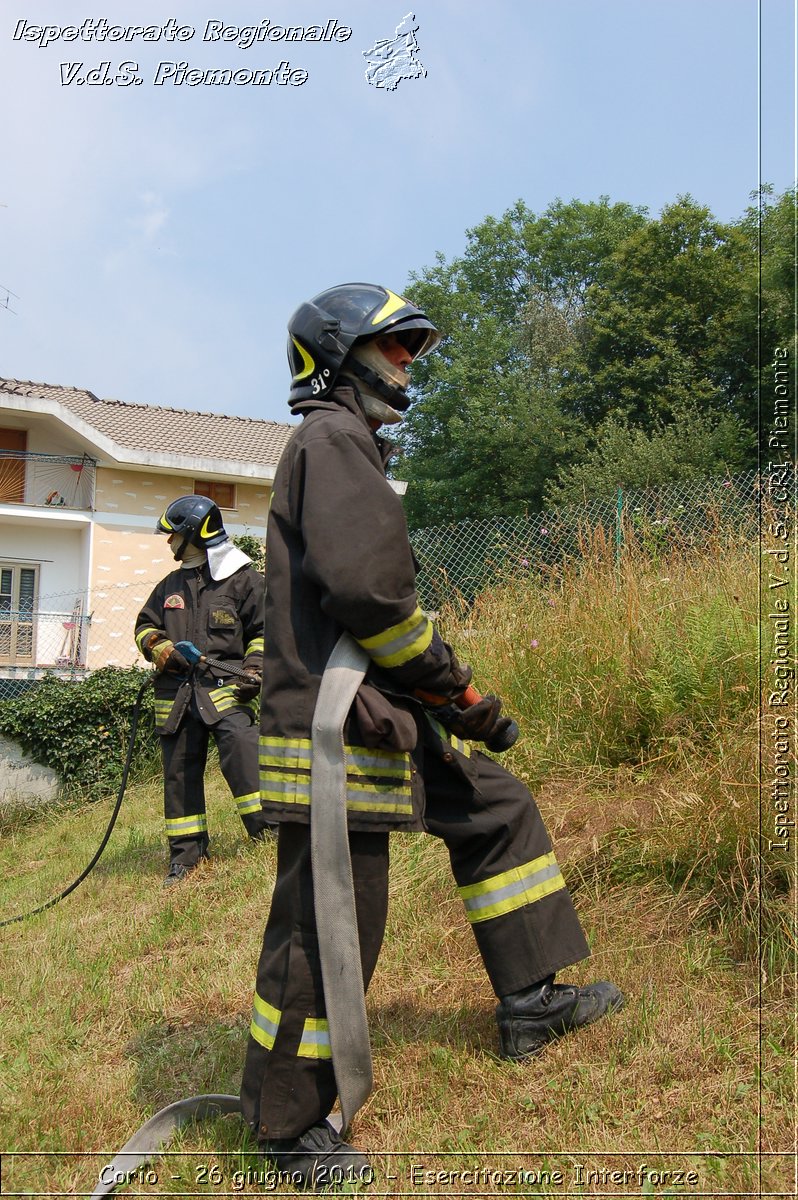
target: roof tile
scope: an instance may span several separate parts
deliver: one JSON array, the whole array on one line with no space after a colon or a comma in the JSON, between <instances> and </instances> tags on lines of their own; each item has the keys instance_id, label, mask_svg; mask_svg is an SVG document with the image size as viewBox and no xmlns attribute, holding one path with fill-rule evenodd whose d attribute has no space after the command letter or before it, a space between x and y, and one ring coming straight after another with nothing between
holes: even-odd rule
<instances>
[{"instance_id":1,"label":"roof tile","mask_svg":"<svg viewBox=\"0 0 798 1200\"><path fill-rule=\"evenodd\" d=\"M236 416L153 406L99 398L88 390L64 386L0 378L0 393L53 400L117 444L130 450L194 455L275 466L295 426L291 424Z\"/></svg>"}]
</instances>

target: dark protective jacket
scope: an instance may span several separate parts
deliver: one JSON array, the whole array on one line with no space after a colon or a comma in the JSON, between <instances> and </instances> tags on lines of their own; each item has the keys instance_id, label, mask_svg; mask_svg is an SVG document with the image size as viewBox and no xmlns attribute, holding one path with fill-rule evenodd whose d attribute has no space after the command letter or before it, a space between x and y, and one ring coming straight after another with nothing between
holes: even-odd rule
<instances>
[{"instance_id":1,"label":"dark protective jacket","mask_svg":"<svg viewBox=\"0 0 798 1200\"><path fill-rule=\"evenodd\" d=\"M425 744L469 780L476 775L470 747L424 716L411 694L416 688L450 698L464 689L469 678L420 607L415 588L416 571L401 501L386 479L385 466L391 448L374 435L351 387L339 387L324 401L308 400L296 407L305 417L285 448L275 478L267 531L266 643L261 704L261 800L270 818L309 821L312 720L322 674L342 629L348 631L368 653L372 662L344 730L347 774L347 808L350 828L362 830L423 829L423 783L410 758L422 721Z\"/></svg>"},{"instance_id":2,"label":"dark protective jacket","mask_svg":"<svg viewBox=\"0 0 798 1200\"><path fill-rule=\"evenodd\" d=\"M183 640L192 641L203 654L240 668L262 671L264 579L252 566L242 567L225 580L214 581L206 563L199 568L174 570L156 586L138 616L135 628L135 641L141 653L151 662L152 656L146 645L154 632L173 643ZM211 726L235 708L252 711L250 704L239 703L235 692L236 678L210 671L200 663L189 678L164 671L155 678L155 705L156 727L162 736L175 732L194 694L197 710L205 724Z\"/></svg>"}]
</instances>

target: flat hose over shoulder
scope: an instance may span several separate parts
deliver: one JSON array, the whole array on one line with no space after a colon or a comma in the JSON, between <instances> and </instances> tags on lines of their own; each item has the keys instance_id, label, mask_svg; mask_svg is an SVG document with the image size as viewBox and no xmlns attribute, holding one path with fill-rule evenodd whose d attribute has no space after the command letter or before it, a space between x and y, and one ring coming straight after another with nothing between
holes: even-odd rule
<instances>
[{"instance_id":1,"label":"flat hose over shoulder","mask_svg":"<svg viewBox=\"0 0 798 1200\"><path fill-rule=\"evenodd\" d=\"M368 654L345 632L336 644L323 675L312 724L313 760L311 775L311 849L316 917L326 1010L341 1114L329 1117L332 1124L343 1133L371 1091L373 1079L346 816L346 773L343 726L370 660ZM125 1179L125 1175L160 1154L176 1130L191 1121L224 1113L240 1112L240 1097L221 1094L210 1094L183 1099L165 1107L142 1126L103 1170L91 1200L111 1194Z\"/></svg>"},{"instance_id":2,"label":"flat hose over shoulder","mask_svg":"<svg viewBox=\"0 0 798 1200\"><path fill-rule=\"evenodd\" d=\"M324 672L313 717L310 828L315 910L327 1020L329 1027L332 1059L342 1116L343 1131L371 1092L373 1080L346 814L346 772L343 726L370 661L369 656L345 631L335 645Z\"/></svg>"}]
</instances>

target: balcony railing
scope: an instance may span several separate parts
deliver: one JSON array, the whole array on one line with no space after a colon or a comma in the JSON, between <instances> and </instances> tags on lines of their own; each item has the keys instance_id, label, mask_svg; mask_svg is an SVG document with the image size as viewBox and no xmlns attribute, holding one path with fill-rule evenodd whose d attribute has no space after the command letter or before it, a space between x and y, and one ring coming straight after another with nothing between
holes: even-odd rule
<instances>
[{"instance_id":1,"label":"balcony railing","mask_svg":"<svg viewBox=\"0 0 798 1200\"><path fill-rule=\"evenodd\" d=\"M7 674L2 668L35 669L83 669L86 664L86 640L91 620L90 615L82 615L80 604L71 611L44 611L32 609L13 610L0 607L0 676Z\"/></svg>"},{"instance_id":2,"label":"balcony railing","mask_svg":"<svg viewBox=\"0 0 798 1200\"><path fill-rule=\"evenodd\" d=\"M79 457L53 454L0 450L0 504L9 504L88 511L92 511L94 500L96 461L86 456Z\"/></svg>"}]
</instances>

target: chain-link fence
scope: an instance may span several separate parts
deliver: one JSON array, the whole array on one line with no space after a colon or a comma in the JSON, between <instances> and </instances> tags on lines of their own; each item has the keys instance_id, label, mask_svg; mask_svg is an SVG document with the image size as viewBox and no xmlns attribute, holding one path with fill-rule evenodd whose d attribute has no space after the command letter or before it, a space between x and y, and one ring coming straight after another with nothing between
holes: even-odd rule
<instances>
[{"instance_id":1,"label":"chain-link fence","mask_svg":"<svg viewBox=\"0 0 798 1200\"><path fill-rule=\"evenodd\" d=\"M0 701L17 696L47 674L54 674L60 678L80 680L93 670L105 666L129 667L146 665L138 652L133 635L136 616L159 579L151 578L95 588L91 593L66 592L39 596L34 605L0 607Z\"/></svg>"},{"instance_id":2,"label":"chain-link fence","mask_svg":"<svg viewBox=\"0 0 798 1200\"><path fill-rule=\"evenodd\" d=\"M756 472L723 479L692 481L648 491L619 491L611 497L524 516L491 518L423 529L411 535L420 570L418 582L421 605L432 611L456 596L469 602L486 586L513 573L533 574L579 556L599 536L619 554L630 538L651 554L703 544L715 533L733 533L752 541L757 533L759 482ZM138 579L129 583L95 588L92 593L39 596L34 606L0 606L0 700L16 695L47 673L79 680L96 667L143 665L133 639L134 620L158 579Z\"/></svg>"},{"instance_id":3,"label":"chain-link fence","mask_svg":"<svg viewBox=\"0 0 798 1200\"><path fill-rule=\"evenodd\" d=\"M660 488L636 491L618 489L615 495L527 515L482 519L420 529L412 534L413 548L420 566L418 586L422 606L433 611L455 596L469 603L486 586L513 573L536 572L582 555L587 544L594 544L597 535L618 554L631 538L645 551L656 553L705 543L710 535L726 531L751 539L756 535L760 481L756 471L725 478L686 481Z\"/></svg>"}]
</instances>

